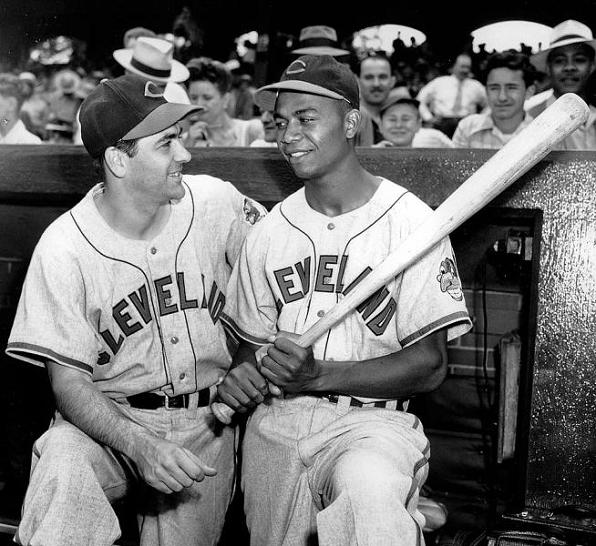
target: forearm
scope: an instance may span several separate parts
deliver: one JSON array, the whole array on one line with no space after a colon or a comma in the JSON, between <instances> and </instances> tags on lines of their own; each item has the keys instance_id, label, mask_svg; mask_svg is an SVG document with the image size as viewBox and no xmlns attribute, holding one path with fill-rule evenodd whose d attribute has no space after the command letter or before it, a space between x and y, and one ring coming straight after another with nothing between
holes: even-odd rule
<instances>
[{"instance_id":1,"label":"forearm","mask_svg":"<svg viewBox=\"0 0 596 546\"><path fill-rule=\"evenodd\" d=\"M62 416L96 441L113 448L125 454L134 460L140 447L145 439L151 439L153 436L148 430L132 421L119 409L117 404L109 398L96 387L91 380L86 378L77 372L71 373L67 370L55 369L64 367L54 363L48 365L52 387L56 401L56 405Z\"/></svg>"}]
</instances>

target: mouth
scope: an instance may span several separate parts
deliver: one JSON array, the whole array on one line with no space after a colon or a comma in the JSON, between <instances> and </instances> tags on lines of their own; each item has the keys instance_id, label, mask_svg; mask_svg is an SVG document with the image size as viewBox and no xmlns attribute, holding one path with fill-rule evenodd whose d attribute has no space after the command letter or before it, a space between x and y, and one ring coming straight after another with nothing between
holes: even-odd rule
<instances>
[{"instance_id":1,"label":"mouth","mask_svg":"<svg viewBox=\"0 0 596 546\"><path fill-rule=\"evenodd\" d=\"M173 180L176 182L180 182L182 178L182 171L180 170L176 170L178 171L175 171L168 173L168 178Z\"/></svg>"},{"instance_id":2,"label":"mouth","mask_svg":"<svg viewBox=\"0 0 596 546\"><path fill-rule=\"evenodd\" d=\"M285 156L287 157L290 162L297 161L306 156L306 155L310 153L310 150L305 150L307 151L303 151L285 152Z\"/></svg>"}]
</instances>

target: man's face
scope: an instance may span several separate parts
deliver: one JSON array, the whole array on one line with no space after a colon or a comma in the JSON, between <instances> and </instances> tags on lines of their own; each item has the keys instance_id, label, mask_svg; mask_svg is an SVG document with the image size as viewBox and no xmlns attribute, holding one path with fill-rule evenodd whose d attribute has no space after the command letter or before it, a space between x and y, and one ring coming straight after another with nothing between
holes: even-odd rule
<instances>
[{"instance_id":1,"label":"man's face","mask_svg":"<svg viewBox=\"0 0 596 546\"><path fill-rule=\"evenodd\" d=\"M453 74L458 78L463 80L469 76L471 71L472 65L470 57L466 55L461 55L457 57L456 61L453 66Z\"/></svg>"},{"instance_id":2,"label":"man's face","mask_svg":"<svg viewBox=\"0 0 596 546\"><path fill-rule=\"evenodd\" d=\"M290 92L281 92L277 101L274 114L277 127L277 143L279 149L298 177L302 179L318 178L334 170L336 165L351 151L351 145L346 137L345 112L339 100L314 95Z\"/></svg>"},{"instance_id":3,"label":"man's face","mask_svg":"<svg viewBox=\"0 0 596 546\"><path fill-rule=\"evenodd\" d=\"M583 93L585 89L589 76L594 69L593 50L585 44L572 44L556 48L549 54L547 61L547 68L551 81L554 92L557 97L565 93Z\"/></svg>"},{"instance_id":4,"label":"man's face","mask_svg":"<svg viewBox=\"0 0 596 546\"><path fill-rule=\"evenodd\" d=\"M395 78L392 74L390 64L388 60L379 58L368 58L363 60L361 64L359 82L363 102L373 105L379 105L384 102L395 83Z\"/></svg>"},{"instance_id":5,"label":"man's face","mask_svg":"<svg viewBox=\"0 0 596 546\"><path fill-rule=\"evenodd\" d=\"M264 110L260 117L263 126L264 132L264 140L267 142L276 142L277 130L273 114L274 113L268 110Z\"/></svg>"},{"instance_id":6,"label":"man's face","mask_svg":"<svg viewBox=\"0 0 596 546\"><path fill-rule=\"evenodd\" d=\"M401 103L391 106L382 114L380 129L384 138L399 147L411 147L415 133L420 129L421 124L419 112L414 105Z\"/></svg>"},{"instance_id":7,"label":"man's face","mask_svg":"<svg viewBox=\"0 0 596 546\"><path fill-rule=\"evenodd\" d=\"M135 155L127 159L127 177L130 181L130 191L134 193L134 198L140 203L146 203L150 205L161 205L166 204L171 200L181 199L184 195L185 191L182 181L182 165L190 160L191 156L182 144L181 138L182 128L176 124L156 134L138 139L137 151Z\"/></svg>"},{"instance_id":8,"label":"man's face","mask_svg":"<svg viewBox=\"0 0 596 546\"><path fill-rule=\"evenodd\" d=\"M496 120L505 120L520 117L520 123L523 118L523 110L527 89L523 77L523 72L520 70L514 70L504 67L500 67L491 70L488 75L486 85L488 103L491 109L491 115Z\"/></svg>"}]
</instances>

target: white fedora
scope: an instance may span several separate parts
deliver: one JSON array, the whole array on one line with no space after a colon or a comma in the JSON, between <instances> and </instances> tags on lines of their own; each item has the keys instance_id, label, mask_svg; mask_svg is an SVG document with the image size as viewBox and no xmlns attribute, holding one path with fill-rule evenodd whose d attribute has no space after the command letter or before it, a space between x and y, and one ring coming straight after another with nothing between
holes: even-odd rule
<instances>
[{"instance_id":1,"label":"white fedora","mask_svg":"<svg viewBox=\"0 0 596 546\"><path fill-rule=\"evenodd\" d=\"M164 39L149 37L138 37L132 49L120 49L113 52L114 59L127 70L131 72L158 82L182 82L188 79L189 71L183 64L173 59L174 44Z\"/></svg>"},{"instance_id":2,"label":"white fedora","mask_svg":"<svg viewBox=\"0 0 596 546\"><path fill-rule=\"evenodd\" d=\"M351 52L347 50L336 48L338 40L336 31L331 27L323 25L307 26L301 29L299 40L299 48L291 51L291 53L301 55L307 54L314 55L323 55L340 56L347 55Z\"/></svg>"},{"instance_id":3,"label":"white fedora","mask_svg":"<svg viewBox=\"0 0 596 546\"><path fill-rule=\"evenodd\" d=\"M536 69L542 72L546 72L546 63L549 53L555 48L578 43L584 43L592 48L596 51L596 41L590 28L584 24L575 20L569 19L553 27L550 38L548 47L530 57L532 63Z\"/></svg>"}]
</instances>

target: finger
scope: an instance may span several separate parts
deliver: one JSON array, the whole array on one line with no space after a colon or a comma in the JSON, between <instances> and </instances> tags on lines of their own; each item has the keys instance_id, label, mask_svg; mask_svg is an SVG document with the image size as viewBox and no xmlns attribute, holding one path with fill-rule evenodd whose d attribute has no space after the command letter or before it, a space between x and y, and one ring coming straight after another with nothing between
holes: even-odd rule
<instances>
[{"instance_id":1,"label":"finger","mask_svg":"<svg viewBox=\"0 0 596 546\"><path fill-rule=\"evenodd\" d=\"M289 355L293 354L298 355L306 354L306 350L298 345L291 339L282 335L281 337L276 338L273 348L277 349Z\"/></svg>"},{"instance_id":2,"label":"finger","mask_svg":"<svg viewBox=\"0 0 596 546\"><path fill-rule=\"evenodd\" d=\"M288 379L290 375L287 370L293 368L285 363L282 356L279 360L271 358L270 356L266 356L263 360L262 374L268 379L271 380L270 376L265 373L266 371L272 374L280 380ZM273 381L277 384L279 381Z\"/></svg>"},{"instance_id":3,"label":"finger","mask_svg":"<svg viewBox=\"0 0 596 546\"><path fill-rule=\"evenodd\" d=\"M205 476L215 476L217 472L216 468L206 464L196 455L191 451L183 447L183 452L190 467L195 470L195 475L200 475L200 480L196 478L192 478L197 481L201 481ZM186 472L187 466L183 466ZM200 471L197 473L196 471Z\"/></svg>"},{"instance_id":4,"label":"finger","mask_svg":"<svg viewBox=\"0 0 596 546\"><path fill-rule=\"evenodd\" d=\"M259 390L257 390L251 382L240 383L235 382L225 383L220 390L221 396L225 402L227 397L231 397L237 401L240 404L244 406L252 406L263 401L264 397ZM265 382L264 378L260 379L264 384Z\"/></svg>"}]
</instances>

